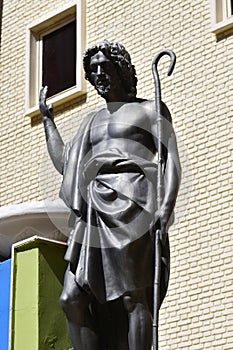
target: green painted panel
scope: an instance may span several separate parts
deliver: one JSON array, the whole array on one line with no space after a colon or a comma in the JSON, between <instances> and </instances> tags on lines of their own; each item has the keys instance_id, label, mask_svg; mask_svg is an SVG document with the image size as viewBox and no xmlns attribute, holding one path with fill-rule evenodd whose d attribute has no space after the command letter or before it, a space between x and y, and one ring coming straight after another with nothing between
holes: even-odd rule
<instances>
[{"instance_id":1,"label":"green painted panel","mask_svg":"<svg viewBox=\"0 0 233 350\"><path fill-rule=\"evenodd\" d=\"M24 350L28 349L39 350L38 347L38 273L39 249L27 250L29 251L18 252L15 256L14 262L15 266L14 281L14 296L13 309L12 340L12 350Z\"/></svg>"},{"instance_id":2,"label":"green painted panel","mask_svg":"<svg viewBox=\"0 0 233 350\"><path fill-rule=\"evenodd\" d=\"M68 335L65 316L60 307L59 298L62 291L64 273L67 265L64 259L65 247L56 245L46 245L40 244L39 271L39 278L40 282L39 289L39 308L40 312L39 323L39 350L46 350L52 349L59 350L67 350L71 347Z\"/></svg>"},{"instance_id":3,"label":"green painted panel","mask_svg":"<svg viewBox=\"0 0 233 350\"><path fill-rule=\"evenodd\" d=\"M27 241L15 249L14 254L14 269L12 310L11 345L11 350L67 350L71 348L64 314L60 307L59 298L62 291L63 281L65 271L67 264L64 260L64 255L66 246L62 244L35 237L31 241Z\"/></svg>"}]
</instances>

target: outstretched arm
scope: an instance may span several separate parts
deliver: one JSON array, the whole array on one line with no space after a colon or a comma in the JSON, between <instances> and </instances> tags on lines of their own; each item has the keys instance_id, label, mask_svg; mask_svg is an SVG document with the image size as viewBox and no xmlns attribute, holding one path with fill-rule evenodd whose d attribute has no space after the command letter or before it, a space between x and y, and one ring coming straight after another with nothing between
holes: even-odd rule
<instances>
[{"instance_id":1,"label":"outstretched arm","mask_svg":"<svg viewBox=\"0 0 233 350\"><path fill-rule=\"evenodd\" d=\"M46 137L47 146L50 157L55 167L58 171L61 175L62 174L63 168L63 158L64 144L54 122L53 115L53 107L48 108L47 104L46 103L46 99L48 87L46 86L42 87L40 91L39 104L41 114L44 125Z\"/></svg>"}]
</instances>

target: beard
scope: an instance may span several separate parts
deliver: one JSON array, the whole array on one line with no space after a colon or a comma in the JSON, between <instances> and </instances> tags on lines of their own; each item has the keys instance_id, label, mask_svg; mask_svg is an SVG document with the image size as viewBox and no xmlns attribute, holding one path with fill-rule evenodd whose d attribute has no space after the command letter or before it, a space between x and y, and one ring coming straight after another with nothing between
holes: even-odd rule
<instances>
[{"instance_id":1,"label":"beard","mask_svg":"<svg viewBox=\"0 0 233 350\"><path fill-rule=\"evenodd\" d=\"M95 85L95 88L100 96L104 97L110 90L111 88L110 82L107 80L98 80Z\"/></svg>"}]
</instances>

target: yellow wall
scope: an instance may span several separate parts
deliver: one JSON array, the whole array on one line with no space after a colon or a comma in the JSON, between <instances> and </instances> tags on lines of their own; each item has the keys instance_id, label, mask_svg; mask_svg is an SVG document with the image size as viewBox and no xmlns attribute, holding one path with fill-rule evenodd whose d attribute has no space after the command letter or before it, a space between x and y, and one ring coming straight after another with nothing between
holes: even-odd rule
<instances>
[{"instance_id":1,"label":"yellow wall","mask_svg":"<svg viewBox=\"0 0 233 350\"><path fill-rule=\"evenodd\" d=\"M166 69L160 68L163 98L171 110L177 135L183 171L183 178L176 210L176 222L170 233L172 261L171 277L169 292L162 309L160 323L160 347L167 350L186 349L233 350L232 323L233 306L232 291L232 241L231 237L232 225L230 218L232 197L231 196L232 160L230 156L232 149L232 126L233 34L217 41L215 35L211 33L209 0L196 1L108 0L86 0L87 31L86 45L92 44L105 38L122 42L130 52L138 74L138 96L151 99L154 95L153 79L151 72L151 63L155 54L163 48L173 49L178 57L173 77L166 78ZM0 125L1 139L0 148L1 180L0 201L1 205L37 200L57 198L61 179L54 171L47 157L42 124L25 116L26 42L26 26L41 16L70 2L58 0L50 1L3 0L2 34L0 72L1 79L0 90ZM69 140L84 114L103 102L88 84L87 100L72 106L66 106L56 114L55 120L65 140Z\"/></svg>"}]
</instances>

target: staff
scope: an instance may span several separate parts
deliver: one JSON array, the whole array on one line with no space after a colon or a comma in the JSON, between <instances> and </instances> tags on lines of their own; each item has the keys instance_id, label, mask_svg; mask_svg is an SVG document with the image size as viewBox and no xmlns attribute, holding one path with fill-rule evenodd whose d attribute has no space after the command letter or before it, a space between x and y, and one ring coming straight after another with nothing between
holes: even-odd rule
<instances>
[{"instance_id":1,"label":"staff","mask_svg":"<svg viewBox=\"0 0 233 350\"><path fill-rule=\"evenodd\" d=\"M157 207L159 212L161 207L163 199L163 159L162 155L163 133L163 117L161 114L161 88L159 76L157 67L159 61L162 56L167 55L171 57L171 62L168 71L168 77L172 74L176 61L176 57L173 51L169 50L164 50L155 56L152 64L152 68L155 86L155 109L157 118L157 122L158 154L158 162L157 185ZM153 322L153 349L158 350L158 323L159 319L160 297L160 289L161 267L161 234L160 230L157 230L155 236L155 260L154 283L154 299Z\"/></svg>"}]
</instances>

